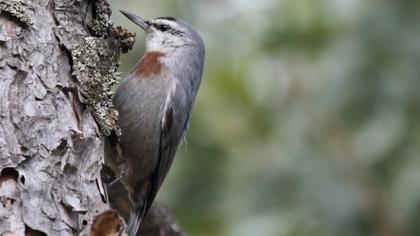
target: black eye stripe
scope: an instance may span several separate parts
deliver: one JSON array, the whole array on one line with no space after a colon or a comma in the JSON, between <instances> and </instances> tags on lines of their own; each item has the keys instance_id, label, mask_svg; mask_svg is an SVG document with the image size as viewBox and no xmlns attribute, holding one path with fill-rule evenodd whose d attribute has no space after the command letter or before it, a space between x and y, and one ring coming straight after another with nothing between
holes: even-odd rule
<instances>
[{"instance_id":1,"label":"black eye stripe","mask_svg":"<svg viewBox=\"0 0 420 236\"><path fill-rule=\"evenodd\" d=\"M152 23L151 26L157 30L161 31L162 32L166 32L176 36L183 36L184 34L184 33L178 30L171 28L169 25L156 23Z\"/></svg>"},{"instance_id":2,"label":"black eye stripe","mask_svg":"<svg viewBox=\"0 0 420 236\"><path fill-rule=\"evenodd\" d=\"M154 28L163 32L170 30L172 28L168 25L162 24L157 24L155 23L151 25L154 27Z\"/></svg>"}]
</instances>

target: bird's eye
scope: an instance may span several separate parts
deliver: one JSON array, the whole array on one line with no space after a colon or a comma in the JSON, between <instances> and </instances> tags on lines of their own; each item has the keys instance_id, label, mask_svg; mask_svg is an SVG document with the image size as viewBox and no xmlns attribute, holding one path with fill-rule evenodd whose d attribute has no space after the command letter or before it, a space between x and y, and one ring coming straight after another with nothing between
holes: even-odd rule
<instances>
[{"instance_id":1,"label":"bird's eye","mask_svg":"<svg viewBox=\"0 0 420 236\"><path fill-rule=\"evenodd\" d=\"M164 32L170 29L171 28L167 25L162 24L158 24L157 26L156 24L156 28L161 31Z\"/></svg>"}]
</instances>

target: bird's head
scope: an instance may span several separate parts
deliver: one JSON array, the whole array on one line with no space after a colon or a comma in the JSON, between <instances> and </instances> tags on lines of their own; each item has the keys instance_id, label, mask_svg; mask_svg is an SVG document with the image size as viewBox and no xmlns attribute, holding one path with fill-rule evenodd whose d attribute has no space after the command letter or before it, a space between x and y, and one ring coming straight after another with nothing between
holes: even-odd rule
<instances>
[{"instance_id":1,"label":"bird's head","mask_svg":"<svg viewBox=\"0 0 420 236\"><path fill-rule=\"evenodd\" d=\"M185 21L172 17L160 17L150 20L146 20L134 14L121 10L122 13L129 19L144 30L146 34L146 51L158 51L164 53L170 53L183 50L194 49L204 50L204 45L203 41L197 32Z\"/></svg>"}]
</instances>

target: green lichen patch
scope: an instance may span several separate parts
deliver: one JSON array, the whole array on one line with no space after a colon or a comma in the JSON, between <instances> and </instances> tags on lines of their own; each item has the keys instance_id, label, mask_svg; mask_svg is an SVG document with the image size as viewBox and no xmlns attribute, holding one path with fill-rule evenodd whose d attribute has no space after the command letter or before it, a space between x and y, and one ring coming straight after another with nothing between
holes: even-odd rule
<instances>
[{"instance_id":1,"label":"green lichen patch","mask_svg":"<svg viewBox=\"0 0 420 236\"><path fill-rule=\"evenodd\" d=\"M73 69L73 75L76 77L81 101L88 106L104 134L109 136L113 130L117 134L121 133L117 125L118 115L117 111L115 110L111 101L112 93L111 87L118 82L118 78L116 72L118 65L119 50L115 50L118 46L118 42L114 39L107 39L92 37L86 37L83 42L72 51Z\"/></svg>"},{"instance_id":2,"label":"green lichen patch","mask_svg":"<svg viewBox=\"0 0 420 236\"><path fill-rule=\"evenodd\" d=\"M27 6L24 5L21 1L17 0L0 0L0 13L5 12L16 18L22 23L26 26L29 26L33 24L28 15L27 14Z\"/></svg>"}]
</instances>

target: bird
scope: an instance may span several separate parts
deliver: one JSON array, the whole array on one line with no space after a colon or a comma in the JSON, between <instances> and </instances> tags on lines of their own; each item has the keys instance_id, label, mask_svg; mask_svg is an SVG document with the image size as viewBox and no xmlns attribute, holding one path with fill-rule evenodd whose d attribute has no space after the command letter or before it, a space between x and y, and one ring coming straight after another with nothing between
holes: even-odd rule
<instances>
[{"instance_id":1,"label":"bird","mask_svg":"<svg viewBox=\"0 0 420 236\"><path fill-rule=\"evenodd\" d=\"M145 52L139 61L121 81L114 94L112 101L115 108L119 112L118 124L122 132L119 137L114 133L107 137L105 141L105 165L110 167L127 190L132 207L126 230L128 235L136 235L141 223L151 206L171 166L178 146L185 137L195 99L202 79L205 56L205 47L202 37L186 21L173 17L160 17L148 20L127 11L121 10L119 11L145 32Z\"/></svg>"}]
</instances>

